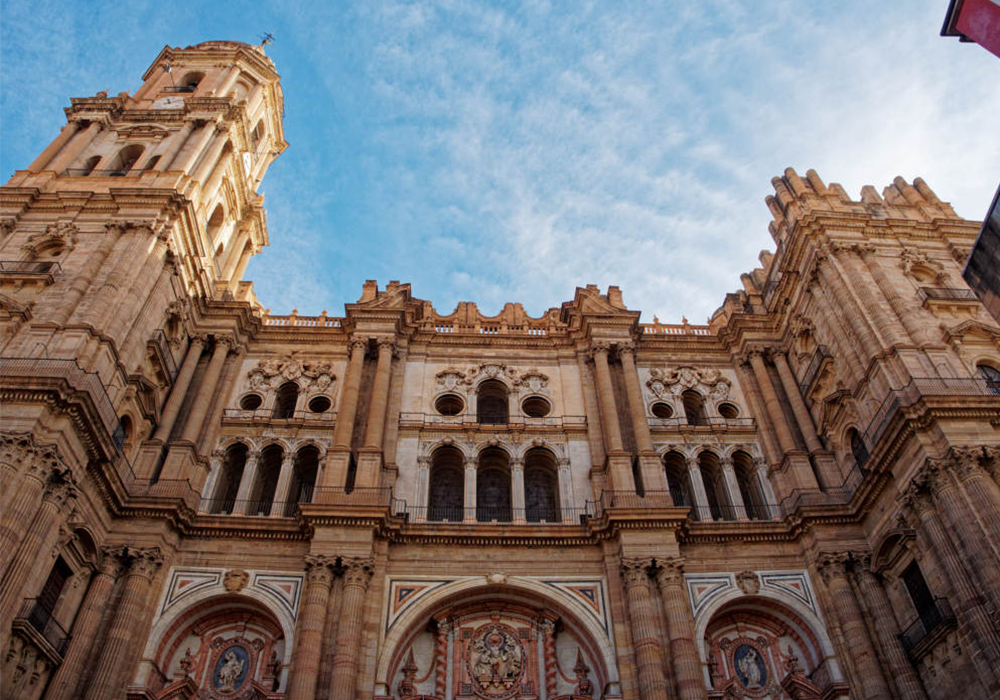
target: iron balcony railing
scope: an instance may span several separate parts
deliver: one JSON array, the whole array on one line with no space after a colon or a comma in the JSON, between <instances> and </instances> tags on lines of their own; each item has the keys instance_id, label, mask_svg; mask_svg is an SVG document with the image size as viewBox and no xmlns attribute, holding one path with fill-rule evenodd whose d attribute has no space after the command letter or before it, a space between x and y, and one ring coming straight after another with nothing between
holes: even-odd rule
<instances>
[{"instance_id":1,"label":"iron balcony railing","mask_svg":"<svg viewBox=\"0 0 1000 700\"><path fill-rule=\"evenodd\" d=\"M473 508L467 508L460 506L409 506L403 501L397 501L394 512L398 516L404 517L410 522L447 523L465 523L537 525L581 524L586 522L589 514L586 508L517 508L501 506L481 506Z\"/></svg>"},{"instance_id":2,"label":"iron balcony railing","mask_svg":"<svg viewBox=\"0 0 1000 700\"><path fill-rule=\"evenodd\" d=\"M283 421L324 422L333 423L336 419L336 411L315 412L307 410L296 410L289 416L275 416L273 408L265 409L261 408L252 410L236 408L224 408L223 417L228 420L236 420L260 422Z\"/></svg>"},{"instance_id":3,"label":"iron balcony railing","mask_svg":"<svg viewBox=\"0 0 1000 700\"><path fill-rule=\"evenodd\" d=\"M924 396L1000 396L1000 387L997 382L979 378L912 378L904 388L889 391L879 408L870 421L863 438L869 452L873 452L877 443L899 409L911 406Z\"/></svg>"},{"instance_id":4,"label":"iron balcony railing","mask_svg":"<svg viewBox=\"0 0 1000 700\"><path fill-rule=\"evenodd\" d=\"M61 267L59 263L54 261L0 261L0 273L13 274L23 274L56 275L61 273Z\"/></svg>"},{"instance_id":5,"label":"iron balcony railing","mask_svg":"<svg viewBox=\"0 0 1000 700\"><path fill-rule=\"evenodd\" d=\"M537 426L572 427L586 427L586 416L578 415L534 417L524 416L511 416L490 420L484 420L474 415L463 414L450 416L433 413L413 412L401 412L399 420L404 424L431 425L514 425Z\"/></svg>"},{"instance_id":6,"label":"iron balcony railing","mask_svg":"<svg viewBox=\"0 0 1000 700\"><path fill-rule=\"evenodd\" d=\"M64 656L70 639L69 634L53 616L51 611L46 606L42 605L39 598L28 598L23 601L15 620L26 624L36 631L55 651L60 657Z\"/></svg>"},{"instance_id":7,"label":"iron balcony railing","mask_svg":"<svg viewBox=\"0 0 1000 700\"><path fill-rule=\"evenodd\" d=\"M675 500L672 493L665 491L648 491L644 493L618 490L611 491L605 490L597 501L588 501L586 512L594 517L598 517L605 511L615 509L636 509L685 507L691 509L690 516L693 520L701 522L761 520L774 520L780 518L780 508L776 504L764 503L752 503L739 506L724 504L712 504L704 506L695 506L682 500Z\"/></svg>"},{"instance_id":8,"label":"iron balcony railing","mask_svg":"<svg viewBox=\"0 0 1000 700\"><path fill-rule=\"evenodd\" d=\"M911 654L919 644L936 630L944 625L955 625L955 617L947 600L943 598L935 598L932 605L920 611L920 616L899 635L903 647L907 654Z\"/></svg>"},{"instance_id":9,"label":"iron balcony railing","mask_svg":"<svg viewBox=\"0 0 1000 700\"><path fill-rule=\"evenodd\" d=\"M165 365L165 369L172 382L176 379L178 368L169 344L163 329L157 329L153 334L149 342L155 349L158 355L162 358Z\"/></svg>"},{"instance_id":10,"label":"iron balcony railing","mask_svg":"<svg viewBox=\"0 0 1000 700\"><path fill-rule=\"evenodd\" d=\"M137 177L148 171L144 169L128 168L104 169L71 168L67 168L61 173L65 176L76 177Z\"/></svg>"},{"instance_id":11,"label":"iron balcony railing","mask_svg":"<svg viewBox=\"0 0 1000 700\"><path fill-rule=\"evenodd\" d=\"M922 300L961 301L970 301L974 302L978 301L978 297L971 289L953 288L920 287L919 293Z\"/></svg>"},{"instance_id":12,"label":"iron balcony railing","mask_svg":"<svg viewBox=\"0 0 1000 700\"><path fill-rule=\"evenodd\" d=\"M692 421L685 417L676 416L668 418L649 417L650 426L659 427L679 428L686 427L708 427L742 429L752 429L756 426L753 417L726 418L722 417L701 417Z\"/></svg>"}]
</instances>

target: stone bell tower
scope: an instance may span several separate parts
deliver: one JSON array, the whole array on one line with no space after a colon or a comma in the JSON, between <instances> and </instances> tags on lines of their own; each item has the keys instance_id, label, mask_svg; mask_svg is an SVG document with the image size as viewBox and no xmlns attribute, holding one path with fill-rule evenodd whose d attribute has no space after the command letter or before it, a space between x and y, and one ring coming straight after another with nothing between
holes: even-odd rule
<instances>
[{"instance_id":1,"label":"stone bell tower","mask_svg":"<svg viewBox=\"0 0 1000 700\"><path fill-rule=\"evenodd\" d=\"M126 413L144 416L130 429L136 438L162 422L157 406L176 381L179 360L192 334L207 333L206 353L224 336L203 324L213 304L241 302L246 314L256 305L251 283L241 281L249 259L269 242L262 196L256 192L269 164L287 147L283 132L283 96L275 66L260 47L237 42L213 41L184 48L165 47L147 70L137 91L72 99L62 131L25 170L17 171L0 190L0 252L4 274L0 276L0 349L2 357L75 363L81 371L98 374L110 400L109 425ZM32 366L32 377L45 372Z\"/></svg>"}]
</instances>

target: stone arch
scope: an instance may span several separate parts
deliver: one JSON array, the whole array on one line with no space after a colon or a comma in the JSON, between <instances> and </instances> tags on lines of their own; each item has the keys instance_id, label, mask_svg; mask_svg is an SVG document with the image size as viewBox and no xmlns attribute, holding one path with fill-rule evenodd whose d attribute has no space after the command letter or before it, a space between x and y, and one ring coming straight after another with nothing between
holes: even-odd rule
<instances>
[{"instance_id":1,"label":"stone arch","mask_svg":"<svg viewBox=\"0 0 1000 700\"><path fill-rule=\"evenodd\" d=\"M706 496L709 513L700 514L703 518L710 515L713 520L735 519L736 515L726 481L720 458L717 451L704 446L698 450L698 468L701 474Z\"/></svg>"},{"instance_id":2,"label":"stone arch","mask_svg":"<svg viewBox=\"0 0 1000 700\"><path fill-rule=\"evenodd\" d=\"M591 660L600 667L592 669L598 680L598 687L617 686L619 680L614 642L609 634L582 601L574 598L564 591L526 577L505 576L501 574L488 577L486 581L481 577L463 579L446 584L425 595L399 616L388 629L380 645L375 674L376 686L388 689L396 669L402 662L402 656L412 638L427 626L428 622L454 606L481 599L525 602L551 611L561 619L586 648Z\"/></svg>"},{"instance_id":3,"label":"stone arch","mask_svg":"<svg viewBox=\"0 0 1000 700\"><path fill-rule=\"evenodd\" d=\"M477 422L481 424L504 424L509 423L510 415L510 397L512 393L512 388L507 382L498 377L489 377L479 382L476 386Z\"/></svg>"},{"instance_id":4,"label":"stone arch","mask_svg":"<svg viewBox=\"0 0 1000 700\"><path fill-rule=\"evenodd\" d=\"M464 453L453 445L443 445L432 451L428 476L427 519L433 521L461 521L464 517L464 465L466 461Z\"/></svg>"},{"instance_id":5,"label":"stone arch","mask_svg":"<svg viewBox=\"0 0 1000 700\"><path fill-rule=\"evenodd\" d=\"M427 443L422 446L422 452L421 457L430 459L435 451L443 447L453 447L461 452L465 461L473 461L479 450L471 444L458 442L451 438L446 437L431 443Z\"/></svg>"},{"instance_id":6,"label":"stone arch","mask_svg":"<svg viewBox=\"0 0 1000 700\"><path fill-rule=\"evenodd\" d=\"M668 488L675 506L683 507L695 505L694 490L691 483L689 470L687 464L687 456L682 452L676 449L668 449L661 454L661 461L663 465Z\"/></svg>"},{"instance_id":7,"label":"stone arch","mask_svg":"<svg viewBox=\"0 0 1000 700\"><path fill-rule=\"evenodd\" d=\"M709 600L698 613L695 620L695 635L702 663L708 663L708 651L705 639L710 622L722 611L743 608L776 611L808 632L814 637L823 658L833 659L837 671L830 676L835 680L840 679L840 669L836 662L835 650L821 618L797 599L776 591L773 587L763 585L755 595L749 596L743 593L739 588L733 587Z\"/></svg>"},{"instance_id":8,"label":"stone arch","mask_svg":"<svg viewBox=\"0 0 1000 700\"><path fill-rule=\"evenodd\" d=\"M159 672L167 676L171 671L168 665L185 651L181 648L193 628L216 619L230 618L235 622L243 621L252 616L261 627L272 633L275 639L282 643L278 657L283 669L287 669L291 663L294 646L295 621L288 612L275 605L263 594L253 588L246 588L237 593L220 593L218 589L199 591L187 595L187 605L166 611L154 624L147 638L142 658L151 660L157 671L148 671L146 664L141 664L135 681L151 686L151 679L142 676ZM286 671L281 671L281 688L284 688ZM263 670L259 667L266 659L264 651L262 657L255 670Z\"/></svg>"},{"instance_id":9,"label":"stone arch","mask_svg":"<svg viewBox=\"0 0 1000 700\"><path fill-rule=\"evenodd\" d=\"M524 490L525 518L528 522L559 522L562 505L559 492L558 459L553 451L543 446L534 446L524 452Z\"/></svg>"},{"instance_id":10,"label":"stone arch","mask_svg":"<svg viewBox=\"0 0 1000 700\"><path fill-rule=\"evenodd\" d=\"M489 446L477 453L476 468L476 519L481 522L499 521L508 522L512 520L513 498L513 477L511 467L511 455L509 450L497 444Z\"/></svg>"}]
</instances>

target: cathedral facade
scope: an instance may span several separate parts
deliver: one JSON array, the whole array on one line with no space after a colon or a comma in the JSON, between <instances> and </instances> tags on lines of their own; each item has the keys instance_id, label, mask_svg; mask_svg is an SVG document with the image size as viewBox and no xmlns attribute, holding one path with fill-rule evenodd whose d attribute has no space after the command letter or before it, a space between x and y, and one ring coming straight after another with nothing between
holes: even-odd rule
<instances>
[{"instance_id":1,"label":"cathedral facade","mask_svg":"<svg viewBox=\"0 0 1000 700\"><path fill-rule=\"evenodd\" d=\"M72 99L64 129L37 159L0 189L0 467L0 668L3 697L24 699L553 700L836 699L928 700L1000 698L1000 330L960 277L979 224L962 219L921 180L864 188L858 200L814 173L783 172L767 200L775 244L705 325L641 323L617 287L579 286L572 299L534 319L516 302L487 317L471 302L443 314L401 282L367 282L342 316L271 315L242 278L248 259L269 242L259 181L284 147L280 76L261 48L233 42L209 42L160 52L136 92Z\"/></svg>"}]
</instances>

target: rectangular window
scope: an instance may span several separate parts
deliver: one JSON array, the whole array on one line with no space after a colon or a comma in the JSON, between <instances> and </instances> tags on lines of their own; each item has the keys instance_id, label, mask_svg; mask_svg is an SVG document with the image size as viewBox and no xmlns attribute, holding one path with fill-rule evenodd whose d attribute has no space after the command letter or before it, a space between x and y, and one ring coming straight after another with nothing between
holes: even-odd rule
<instances>
[{"instance_id":1,"label":"rectangular window","mask_svg":"<svg viewBox=\"0 0 1000 700\"><path fill-rule=\"evenodd\" d=\"M928 632L940 621L940 614L935 603L934 598L927 584L917 563L913 561L903 572L901 577L920 618L924 622L925 628Z\"/></svg>"},{"instance_id":2,"label":"rectangular window","mask_svg":"<svg viewBox=\"0 0 1000 700\"><path fill-rule=\"evenodd\" d=\"M68 580L72 575L72 570L60 556L56 561L42 590L37 603L49 614L54 610L65 585Z\"/></svg>"}]
</instances>

